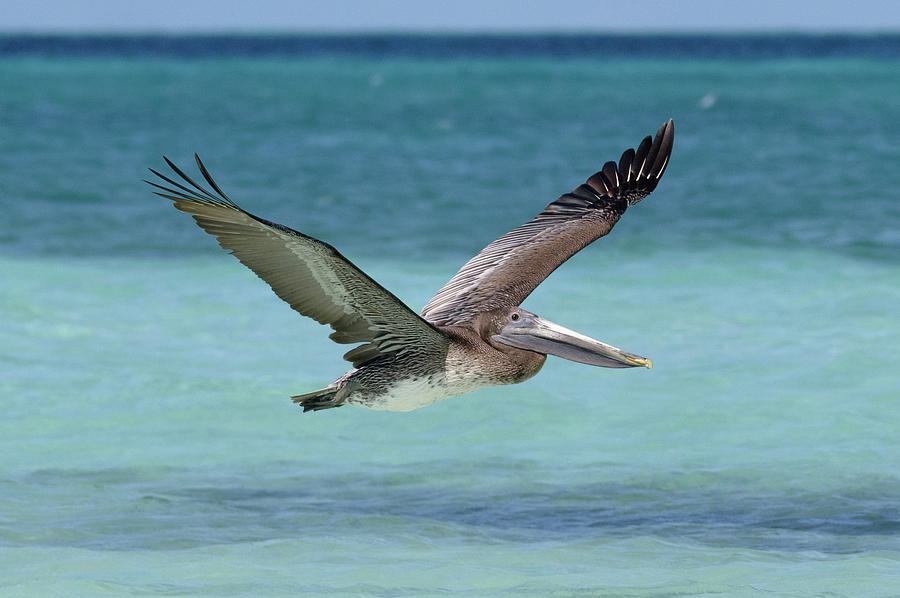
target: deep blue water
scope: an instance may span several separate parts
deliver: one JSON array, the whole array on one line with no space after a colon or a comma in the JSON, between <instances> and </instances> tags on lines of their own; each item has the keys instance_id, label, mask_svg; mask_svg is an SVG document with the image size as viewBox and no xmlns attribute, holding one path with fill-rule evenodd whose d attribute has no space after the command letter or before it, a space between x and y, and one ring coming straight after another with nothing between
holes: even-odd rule
<instances>
[{"instance_id":1,"label":"deep blue water","mask_svg":"<svg viewBox=\"0 0 900 598\"><path fill-rule=\"evenodd\" d=\"M313 57L356 56L368 58L567 58L579 57L594 58L738 59L755 60L794 58L836 58L857 57L895 59L900 57L900 33L863 34L800 34L768 33L733 35L727 34L601 34L592 33L508 35L486 34L433 34L363 33L351 35L331 34L232 35L224 34L190 35L43 34L0 34L0 55L28 55L71 58L75 56L160 57L190 58L231 56L248 57Z\"/></svg>"},{"instance_id":2,"label":"deep blue water","mask_svg":"<svg viewBox=\"0 0 900 598\"><path fill-rule=\"evenodd\" d=\"M772 36L542 36L0 37L0 521L0 592L10 595L659 596L684 595L895 596L900 585L900 378L896 366L900 344L900 169L899 36ZM486 389L405 415L349 407L303 416L287 397L328 384L346 366L322 327L298 316L204 233L141 182L165 155L188 168L197 151L227 194L251 212L328 241L416 310L475 252L614 159L671 116L677 125L672 161L656 192L624 215L611 234L569 260L523 306L555 321L653 359L653 371L612 371L551 359L537 377L519 386Z\"/></svg>"}]
</instances>

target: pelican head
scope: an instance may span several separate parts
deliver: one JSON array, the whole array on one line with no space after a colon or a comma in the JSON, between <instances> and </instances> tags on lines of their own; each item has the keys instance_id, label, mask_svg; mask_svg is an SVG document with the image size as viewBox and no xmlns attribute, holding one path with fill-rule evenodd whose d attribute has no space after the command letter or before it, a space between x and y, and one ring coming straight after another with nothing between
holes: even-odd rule
<instances>
[{"instance_id":1,"label":"pelican head","mask_svg":"<svg viewBox=\"0 0 900 598\"><path fill-rule=\"evenodd\" d=\"M626 368L639 366L652 368L652 363L649 359L635 355L568 329L518 307L514 307L508 311L499 333L491 336L492 340L498 343L543 354L553 355L577 362L608 368Z\"/></svg>"}]
</instances>

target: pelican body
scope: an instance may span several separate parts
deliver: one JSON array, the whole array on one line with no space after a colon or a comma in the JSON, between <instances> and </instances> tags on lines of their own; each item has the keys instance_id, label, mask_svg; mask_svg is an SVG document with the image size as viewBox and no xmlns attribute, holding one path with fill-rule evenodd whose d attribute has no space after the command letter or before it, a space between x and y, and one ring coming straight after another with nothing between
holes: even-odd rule
<instances>
[{"instance_id":1,"label":"pelican body","mask_svg":"<svg viewBox=\"0 0 900 598\"><path fill-rule=\"evenodd\" d=\"M672 148L675 127L670 119L651 137L644 138L636 150L626 149L618 162L608 162L583 184L551 203L533 219L493 241L468 262L437 293L418 315L328 244L245 211L224 194L195 154L198 167L211 191L196 183L172 162L163 158L181 182L150 169L164 184L149 181L157 194L173 201L176 208L192 215L197 224L253 271L296 311L334 329L329 338L338 343L359 344L343 356L354 367L323 389L292 397L306 412L353 404L378 410L408 411L487 386L519 383L538 373L548 354L591 365L611 368L652 367L650 360L574 332L522 309L519 304L554 270L582 248L608 233L625 211L655 189L667 166Z\"/></svg>"}]
</instances>

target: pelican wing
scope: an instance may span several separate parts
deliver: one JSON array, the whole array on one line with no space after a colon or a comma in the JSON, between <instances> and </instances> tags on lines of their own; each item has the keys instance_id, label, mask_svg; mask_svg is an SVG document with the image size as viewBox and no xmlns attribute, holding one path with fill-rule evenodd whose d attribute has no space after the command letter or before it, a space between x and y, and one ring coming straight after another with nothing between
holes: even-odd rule
<instances>
[{"instance_id":1,"label":"pelican wing","mask_svg":"<svg viewBox=\"0 0 900 598\"><path fill-rule=\"evenodd\" d=\"M554 201L533 219L495 240L465 264L443 288L431 299L421 313L425 319L438 326L463 324L471 321L480 313L518 305L551 273L574 254L595 240L607 234L629 206L634 205L655 189L668 163L673 143L674 123L670 120L659 128L654 139L646 137L636 150L625 150L618 164L608 161L602 169L577 188Z\"/></svg>"},{"instance_id":2,"label":"pelican wing","mask_svg":"<svg viewBox=\"0 0 900 598\"><path fill-rule=\"evenodd\" d=\"M339 343L367 343L351 350L343 357L357 366L385 354L412 352L445 352L448 345L447 337L416 314L395 296L364 273L330 245L281 225L257 217L243 210L220 190L199 159L195 156L201 172L215 193L197 184L166 158L167 163L181 179L180 183L150 168L168 186L146 181L157 189L156 194L172 200L176 208L192 215L197 224L268 284L276 294L298 312L334 329L329 338Z\"/></svg>"}]
</instances>

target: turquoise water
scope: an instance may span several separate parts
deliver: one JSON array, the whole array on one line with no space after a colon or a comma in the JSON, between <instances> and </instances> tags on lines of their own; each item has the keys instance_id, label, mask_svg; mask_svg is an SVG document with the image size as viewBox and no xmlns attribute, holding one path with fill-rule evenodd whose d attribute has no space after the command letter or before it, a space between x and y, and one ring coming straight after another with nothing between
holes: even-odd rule
<instances>
[{"instance_id":1,"label":"turquoise water","mask_svg":"<svg viewBox=\"0 0 900 598\"><path fill-rule=\"evenodd\" d=\"M430 596L818 596L900 596L900 324L899 55L890 48L874 55L760 51L756 58L689 51L668 55L669 39L659 52L556 55L537 45L528 53L471 52L457 57L364 51L208 56L103 51L72 58L31 52L0 54L0 537L0 594L14 596ZM523 306L554 321L653 359L654 370L604 370L551 358L538 376L519 386L491 388L402 415L348 407L303 416L287 397L323 386L346 369L325 328L299 317L185 217L151 194L141 179L166 156L186 165L197 150L226 192L251 211L328 241L417 310L476 251L634 144L670 116L677 122L673 160L656 192L627 213L612 232L559 269Z\"/></svg>"}]
</instances>

